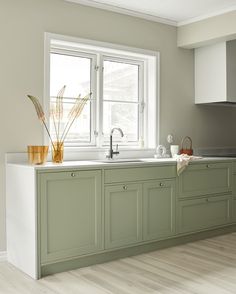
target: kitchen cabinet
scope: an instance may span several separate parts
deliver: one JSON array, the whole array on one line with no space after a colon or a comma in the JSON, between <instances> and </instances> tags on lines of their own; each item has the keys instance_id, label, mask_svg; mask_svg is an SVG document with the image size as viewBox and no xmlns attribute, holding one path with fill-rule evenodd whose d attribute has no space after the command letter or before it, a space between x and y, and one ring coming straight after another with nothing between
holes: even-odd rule
<instances>
[{"instance_id":1,"label":"kitchen cabinet","mask_svg":"<svg viewBox=\"0 0 236 294\"><path fill-rule=\"evenodd\" d=\"M179 180L179 198L183 198L201 196L211 194L219 193L223 193L232 191L232 163L228 162L214 163L195 164L192 164L188 166L186 170L180 175Z\"/></svg>"},{"instance_id":2,"label":"kitchen cabinet","mask_svg":"<svg viewBox=\"0 0 236 294\"><path fill-rule=\"evenodd\" d=\"M208 230L215 230L220 233L220 227L227 226L231 231L231 226L236 220L236 192L235 186L236 161L224 160L203 160L189 164L180 177L176 177L176 163L169 159L162 161L134 164L104 164L96 163L85 166L87 163L75 164L34 166L15 164L7 164L7 230L8 260L18 268L32 277L36 279L49 274L119 258L153 250L160 246L170 246L186 240L187 236L191 242L193 233L204 231L205 237Z\"/></svg>"},{"instance_id":3,"label":"kitchen cabinet","mask_svg":"<svg viewBox=\"0 0 236 294\"><path fill-rule=\"evenodd\" d=\"M236 67L236 62L235 58L236 50L236 40L227 41L221 42L211 45L200 47L194 50L195 52L195 104L214 103L225 103L227 102L236 103L236 85L235 81Z\"/></svg>"},{"instance_id":4,"label":"kitchen cabinet","mask_svg":"<svg viewBox=\"0 0 236 294\"><path fill-rule=\"evenodd\" d=\"M236 164L234 164L234 168L233 181L233 190L232 205L232 222L236 222Z\"/></svg>"},{"instance_id":5,"label":"kitchen cabinet","mask_svg":"<svg viewBox=\"0 0 236 294\"><path fill-rule=\"evenodd\" d=\"M39 177L40 193L39 197L40 205L40 224L41 240L40 244L41 252L41 262L42 264L70 258L76 256L96 252L103 249L102 209L101 175L101 171L74 171L58 172L42 173Z\"/></svg>"},{"instance_id":6,"label":"kitchen cabinet","mask_svg":"<svg viewBox=\"0 0 236 294\"><path fill-rule=\"evenodd\" d=\"M155 181L144 183L143 188L143 234L144 240L156 240L171 236L175 234L175 199L176 201L175 192L175 180L163 180L161 181Z\"/></svg>"},{"instance_id":7,"label":"kitchen cabinet","mask_svg":"<svg viewBox=\"0 0 236 294\"><path fill-rule=\"evenodd\" d=\"M137 243L142 240L142 185L134 183L126 183L118 185L109 186L105 188L105 248L112 248L125 246Z\"/></svg>"},{"instance_id":8,"label":"kitchen cabinet","mask_svg":"<svg viewBox=\"0 0 236 294\"><path fill-rule=\"evenodd\" d=\"M234 195L232 202L233 202L232 205L232 222L236 222L236 198Z\"/></svg>"},{"instance_id":9,"label":"kitchen cabinet","mask_svg":"<svg viewBox=\"0 0 236 294\"><path fill-rule=\"evenodd\" d=\"M157 181L158 180L140 184L123 182L125 183L119 185L106 186L105 190L105 248L113 248L125 246L132 244L136 244L142 241L158 240L175 234L175 180L169 180Z\"/></svg>"},{"instance_id":10,"label":"kitchen cabinet","mask_svg":"<svg viewBox=\"0 0 236 294\"><path fill-rule=\"evenodd\" d=\"M179 233L193 232L204 229L208 229L212 227L217 226L225 225L230 222L230 213L231 195L223 195L219 196L215 196L205 197L204 198L179 201L178 206L179 211L178 212Z\"/></svg>"},{"instance_id":11,"label":"kitchen cabinet","mask_svg":"<svg viewBox=\"0 0 236 294\"><path fill-rule=\"evenodd\" d=\"M193 164L189 165L179 178L179 184L177 208L178 230L179 233L194 232L205 229L208 229L213 227L225 225L231 222L231 216L233 183L232 173L233 175L233 166L232 162L209 162L201 164Z\"/></svg>"}]
</instances>

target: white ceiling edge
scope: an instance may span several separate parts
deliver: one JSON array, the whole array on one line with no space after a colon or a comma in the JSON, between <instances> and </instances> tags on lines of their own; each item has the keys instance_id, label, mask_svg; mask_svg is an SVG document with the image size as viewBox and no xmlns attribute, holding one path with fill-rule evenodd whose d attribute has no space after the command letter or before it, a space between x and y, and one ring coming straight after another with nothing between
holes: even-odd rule
<instances>
[{"instance_id":1,"label":"white ceiling edge","mask_svg":"<svg viewBox=\"0 0 236 294\"><path fill-rule=\"evenodd\" d=\"M222 9L215 12L206 14L196 17L194 17L184 21L177 22L177 27L189 24L203 20L216 16L222 15L229 12L236 11L236 5L235 5L228 8Z\"/></svg>"},{"instance_id":2,"label":"white ceiling edge","mask_svg":"<svg viewBox=\"0 0 236 294\"><path fill-rule=\"evenodd\" d=\"M92 7L98 8L127 15L136 17L152 21L169 25L178 27L196 22L216 16L231 12L236 10L236 5L230 7L225 9L219 10L215 12L206 14L196 17L191 18L183 21L178 22L173 20L156 16L144 13L143 13L128 9L119 7L118 6L101 3L93 0L65 0L66 2L70 2Z\"/></svg>"},{"instance_id":3,"label":"white ceiling edge","mask_svg":"<svg viewBox=\"0 0 236 294\"><path fill-rule=\"evenodd\" d=\"M148 20L165 24L173 26L177 26L178 25L177 22L169 19L163 18L148 14L139 12L132 10L124 8L119 7L112 5L105 4L94 1L86 0L65 0L66 2L70 2L93 7L111 11L114 12L140 18Z\"/></svg>"}]
</instances>

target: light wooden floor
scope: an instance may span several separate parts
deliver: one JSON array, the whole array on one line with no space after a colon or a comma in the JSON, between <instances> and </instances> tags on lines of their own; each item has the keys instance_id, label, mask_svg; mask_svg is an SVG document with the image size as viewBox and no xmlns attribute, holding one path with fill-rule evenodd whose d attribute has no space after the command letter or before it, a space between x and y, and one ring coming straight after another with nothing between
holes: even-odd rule
<instances>
[{"instance_id":1,"label":"light wooden floor","mask_svg":"<svg viewBox=\"0 0 236 294\"><path fill-rule=\"evenodd\" d=\"M195 293L200 294L217 294L232 293L236 294L236 233L235 233L170 248L116 261L62 273L46 277L38 281L33 280L6 262L0 263L0 294L7 294L106 294L104 293L125 294L165 293L174 294L176 293L187 294Z\"/></svg>"}]
</instances>

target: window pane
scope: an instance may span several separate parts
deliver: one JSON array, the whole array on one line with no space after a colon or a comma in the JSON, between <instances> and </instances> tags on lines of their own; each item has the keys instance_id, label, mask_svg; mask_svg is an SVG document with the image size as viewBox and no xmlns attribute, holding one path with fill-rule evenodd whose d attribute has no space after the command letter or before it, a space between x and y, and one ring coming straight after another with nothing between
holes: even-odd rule
<instances>
[{"instance_id":1,"label":"window pane","mask_svg":"<svg viewBox=\"0 0 236 294\"><path fill-rule=\"evenodd\" d=\"M83 96L87 95L91 90L91 65L92 59L76 56L55 53L51 53L50 58L50 96L51 108L55 103L55 98L62 87L66 85L63 102L64 107L63 118L61 119L60 130L60 134L59 139L61 137L68 121L68 114L75 102L74 97L78 97L79 93ZM87 102L79 118L75 120L66 137L65 145L87 144L91 143L91 119L92 115L91 110L91 102ZM50 118L50 131L55 140L56 138L55 125L52 118Z\"/></svg>"},{"instance_id":2,"label":"window pane","mask_svg":"<svg viewBox=\"0 0 236 294\"><path fill-rule=\"evenodd\" d=\"M66 84L65 96L70 97L77 97L80 93L83 97L90 92L90 87L91 65L91 59L82 57L65 55L61 54L51 53L50 66L50 96L56 96L61 88Z\"/></svg>"},{"instance_id":3,"label":"window pane","mask_svg":"<svg viewBox=\"0 0 236 294\"><path fill-rule=\"evenodd\" d=\"M90 134L90 102L87 102L81 114L78 119L75 120L67 136L66 137L66 145L72 145L78 143L88 143L91 141ZM68 115L70 111L73 106L73 103L69 103L67 101L64 105L63 117L61 120L60 129L59 127L60 133L60 137L61 137L64 131L66 126L68 126ZM56 140L56 135L54 123L52 117L50 120L50 132L52 135L54 140ZM51 107L55 107L55 103L51 103ZM56 122L56 128L58 128L58 124Z\"/></svg>"},{"instance_id":4,"label":"window pane","mask_svg":"<svg viewBox=\"0 0 236 294\"><path fill-rule=\"evenodd\" d=\"M104 140L107 141L109 137L110 132L113 127L120 127L123 131L129 143L130 142L139 141L138 122L138 104L133 104L114 102L104 102L103 111L103 126ZM114 134L114 139L121 142L120 134L116 132Z\"/></svg>"},{"instance_id":5,"label":"window pane","mask_svg":"<svg viewBox=\"0 0 236 294\"><path fill-rule=\"evenodd\" d=\"M139 89L138 85L139 75L139 66L131 64L112 61L104 61L104 92L103 99L106 100L132 101L138 101Z\"/></svg>"}]
</instances>

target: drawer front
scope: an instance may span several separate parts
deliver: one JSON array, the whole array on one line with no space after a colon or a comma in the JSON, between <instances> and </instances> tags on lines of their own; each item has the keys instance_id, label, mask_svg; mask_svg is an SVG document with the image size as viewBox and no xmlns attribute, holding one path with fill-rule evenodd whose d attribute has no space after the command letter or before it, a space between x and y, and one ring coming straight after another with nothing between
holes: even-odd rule
<instances>
[{"instance_id":1,"label":"drawer front","mask_svg":"<svg viewBox=\"0 0 236 294\"><path fill-rule=\"evenodd\" d=\"M143 167L129 168L125 168L111 169L105 170L105 183L109 183L133 181L148 180L166 178L174 178L176 175L176 166L174 165L168 165L166 166Z\"/></svg>"},{"instance_id":2,"label":"drawer front","mask_svg":"<svg viewBox=\"0 0 236 294\"><path fill-rule=\"evenodd\" d=\"M178 224L179 232L182 233L192 232L217 226L224 225L230 222L230 206L232 199L231 195L225 195L223 196L215 196L207 197L202 199L198 199L179 201L178 204Z\"/></svg>"},{"instance_id":3,"label":"drawer front","mask_svg":"<svg viewBox=\"0 0 236 294\"><path fill-rule=\"evenodd\" d=\"M210 163L208 164L195 164L188 166L186 170L180 175L179 180L179 198L198 196L210 194L230 192L232 191L232 163Z\"/></svg>"}]
</instances>

